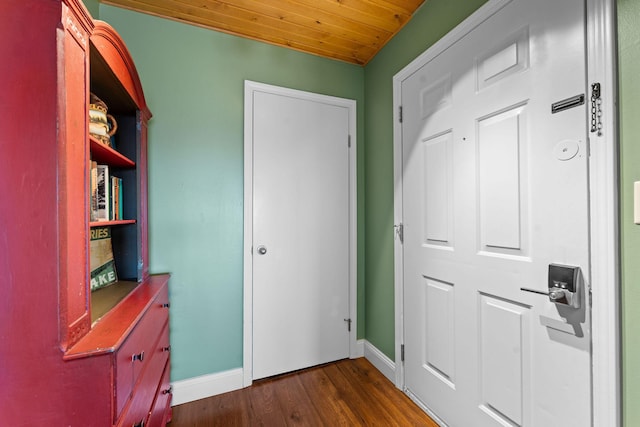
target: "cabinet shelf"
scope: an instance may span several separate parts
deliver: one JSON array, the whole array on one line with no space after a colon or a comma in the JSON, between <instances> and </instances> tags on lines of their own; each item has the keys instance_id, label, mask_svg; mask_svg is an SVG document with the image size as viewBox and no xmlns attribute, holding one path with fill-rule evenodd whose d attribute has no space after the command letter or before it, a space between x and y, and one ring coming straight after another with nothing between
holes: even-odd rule
<instances>
[{"instance_id":1,"label":"cabinet shelf","mask_svg":"<svg viewBox=\"0 0 640 427\"><path fill-rule=\"evenodd\" d=\"M100 303L108 306L98 318L90 332L71 348L66 351L63 357L67 361L101 354L112 353L122 346L128 336L135 327L136 323L143 317L146 311L161 309L168 313L168 296L167 292L169 274L151 276L141 284L134 281L121 281L114 285L93 292L92 298L105 300ZM162 295L162 301L157 300L159 295Z\"/></svg>"},{"instance_id":2,"label":"cabinet shelf","mask_svg":"<svg viewBox=\"0 0 640 427\"><path fill-rule=\"evenodd\" d=\"M103 144L93 137L89 136L90 144L90 148L93 160L99 163L117 167L130 168L136 168L136 163L127 157L110 147Z\"/></svg>"},{"instance_id":3,"label":"cabinet shelf","mask_svg":"<svg viewBox=\"0 0 640 427\"><path fill-rule=\"evenodd\" d=\"M137 281L119 281L118 282L103 288L91 292L91 320L93 324L100 319L118 304L122 300L130 294L139 284Z\"/></svg>"},{"instance_id":4,"label":"cabinet shelf","mask_svg":"<svg viewBox=\"0 0 640 427\"><path fill-rule=\"evenodd\" d=\"M111 221L96 221L90 222L90 226L91 228L98 227L115 226L122 225L135 224L137 220L115 220Z\"/></svg>"}]
</instances>

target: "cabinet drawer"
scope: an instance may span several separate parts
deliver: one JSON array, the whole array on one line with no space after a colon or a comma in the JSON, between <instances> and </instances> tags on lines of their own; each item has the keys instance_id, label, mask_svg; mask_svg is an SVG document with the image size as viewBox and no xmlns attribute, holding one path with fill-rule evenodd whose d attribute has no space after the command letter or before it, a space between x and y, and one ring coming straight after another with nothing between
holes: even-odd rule
<instances>
[{"instance_id":1,"label":"cabinet drawer","mask_svg":"<svg viewBox=\"0 0 640 427\"><path fill-rule=\"evenodd\" d=\"M152 427L165 426L168 421L168 417L170 409L170 404L172 395L171 391L169 361L167 361L160 386L158 389L152 409L149 418L147 425Z\"/></svg>"},{"instance_id":2,"label":"cabinet drawer","mask_svg":"<svg viewBox=\"0 0 640 427\"><path fill-rule=\"evenodd\" d=\"M154 346L159 339L160 326L168 322L168 299L167 288L164 287L123 344L116 354L116 385L116 410L114 419L118 418L131 395L134 386L140 374L150 362L155 351ZM168 330L166 330L167 341L165 346L168 346Z\"/></svg>"},{"instance_id":3,"label":"cabinet drawer","mask_svg":"<svg viewBox=\"0 0 640 427\"><path fill-rule=\"evenodd\" d=\"M141 374L132 392L132 396L122 415L118 426L129 427L136 425L147 419L163 379L163 371L167 370L169 357L169 337L168 322L166 322L159 338L154 345L150 353L144 370Z\"/></svg>"}]
</instances>

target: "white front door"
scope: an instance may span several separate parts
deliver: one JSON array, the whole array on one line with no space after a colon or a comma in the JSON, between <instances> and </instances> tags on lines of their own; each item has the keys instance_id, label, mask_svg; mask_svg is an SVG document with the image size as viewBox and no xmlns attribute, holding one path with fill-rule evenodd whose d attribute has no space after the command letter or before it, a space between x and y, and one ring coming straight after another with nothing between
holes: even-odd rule
<instances>
[{"instance_id":1,"label":"white front door","mask_svg":"<svg viewBox=\"0 0 640 427\"><path fill-rule=\"evenodd\" d=\"M349 345L350 216L350 167L349 138L351 121L349 108L326 97L283 90L253 90L251 114L253 157L253 379L266 377L348 357Z\"/></svg>"},{"instance_id":2,"label":"white front door","mask_svg":"<svg viewBox=\"0 0 640 427\"><path fill-rule=\"evenodd\" d=\"M591 426L591 364L590 301L584 294L589 285L589 227L587 117L586 104L552 113L552 104L586 93L584 6L583 0L514 0L401 83L403 173L405 386L408 392L449 426ZM581 267L578 285L579 308L551 302L547 294L550 263Z\"/></svg>"}]
</instances>

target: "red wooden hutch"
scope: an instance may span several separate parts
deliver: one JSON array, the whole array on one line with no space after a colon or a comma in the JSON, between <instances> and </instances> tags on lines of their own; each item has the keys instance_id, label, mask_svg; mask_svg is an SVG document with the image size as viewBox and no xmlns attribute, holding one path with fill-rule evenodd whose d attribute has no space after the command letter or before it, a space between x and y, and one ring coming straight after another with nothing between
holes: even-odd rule
<instances>
[{"instance_id":1,"label":"red wooden hutch","mask_svg":"<svg viewBox=\"0 0 640 427\"><path fill-rule=\"evenodd\" d=\"M147 232L147 122L151 117L133 61L120 36L106 23L92 19L80 0L4 0L0 2L0 26L3 35L0 45L0 290L0 424L10 426L163 426L170 420L168 275L149 276ZM123 182L123 220L97 223L89 221L89 168L92 160L107 165ZM109 225L119 282L98 291L90 292L89 267L90 229ZM90 91L104 100L118 123L114 150L88 135L88 108Z\"/></svg>"}]
</instances>

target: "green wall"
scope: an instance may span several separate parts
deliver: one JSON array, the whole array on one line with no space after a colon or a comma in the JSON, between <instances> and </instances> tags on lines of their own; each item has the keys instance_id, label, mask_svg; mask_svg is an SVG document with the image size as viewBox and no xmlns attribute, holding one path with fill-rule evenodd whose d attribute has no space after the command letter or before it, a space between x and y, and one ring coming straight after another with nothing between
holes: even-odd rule
<instances>
[{"instance_id":1,"label":"green wall","mask_svg":"<svg viewBox=\"0 0 640 427\"><path fill-rule=\"evenodd\" d=\"M412 19L397 36L393 38L365 68L365 97L366 101L365 122L366 147L365 158L365 233L366 237L365 262L366 291L365 296L365 335L368 341L393 360L394 356L394 282L393 184L393 92L392 79L394 75L482 5L486 0L451 1L447 0L429 0L423 5Z\"/></svg>"},{"instance_id":2,"label":"green wall","mask_svg":"<svg viewBox=\"0 0 640 427\"><path fill-rule=\"evenodd\" d=\"M640 426L640 387L640 339L637 326L640 322L640 287L637 283L640 279L640 264L637 257L640 252L640 226L633 224L633 183L640 180L640 28L638 24L640 16L640 0L618 0L619 86L620 155L621 221L622 288L623 398L623 418L625 426Z\"/></svg>"},{"instance_id":3,"label":"green wall","mask_svg":"<svg viewBox=\"0 0 640 427\"><path fill-rule=\"evenodd\" d=\"M94 19L99 19L99 0L83 0L83 2L91 14Z\"/></svg>"},{"instance_id":4,"label":"green wall","mask_svg":"<svg viewBox=\"0 0 640 427\"><path fill-rule=\"evenodd\" d=\"M101 4L99 17L114 26L124 39L135 61L153 117L149 129L149 209L150 267L152 272L171 272L170 293L171 303L172 381L242 367L243 223L243 112L245 79L356 100L358 111L358 144L363 145L364 92L362 67L335 61ZM363 168L364 150L359 150L359 224L363 224ZM359 297L358 337L364 337L364 298ZM360 255L359 295L363 295L363 261ZM359 230L359 245L364 249L364 234Z\"/></svg>"}]
</instances>

